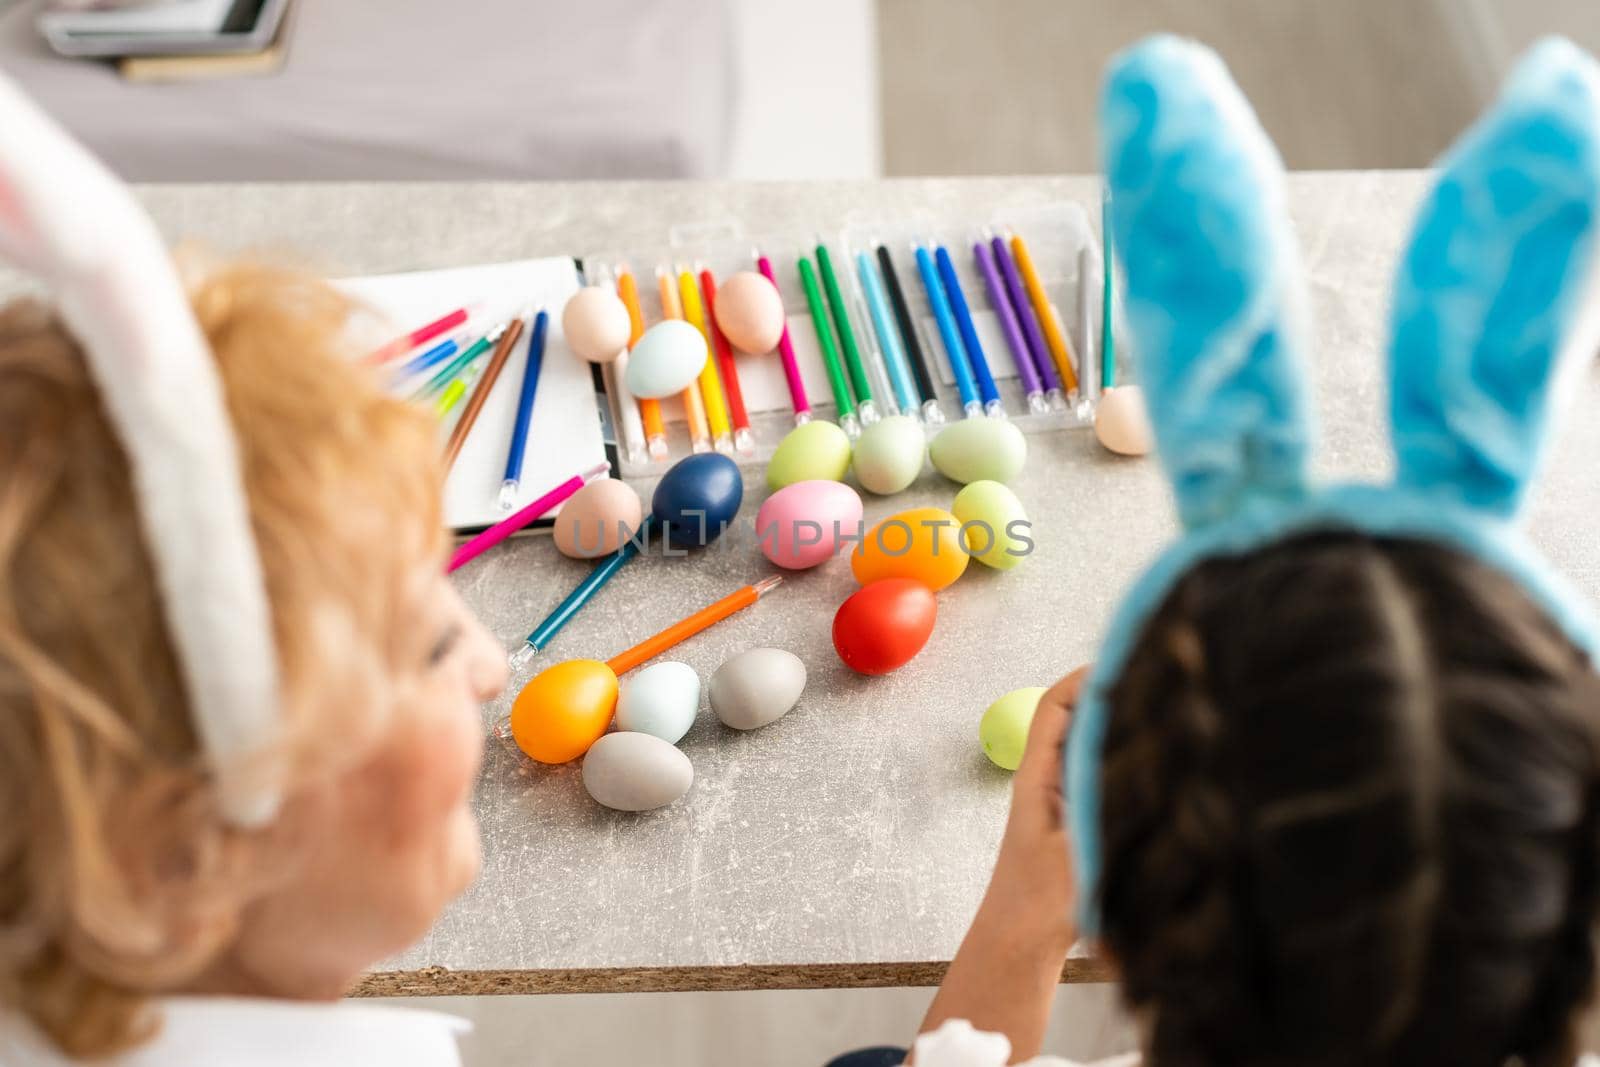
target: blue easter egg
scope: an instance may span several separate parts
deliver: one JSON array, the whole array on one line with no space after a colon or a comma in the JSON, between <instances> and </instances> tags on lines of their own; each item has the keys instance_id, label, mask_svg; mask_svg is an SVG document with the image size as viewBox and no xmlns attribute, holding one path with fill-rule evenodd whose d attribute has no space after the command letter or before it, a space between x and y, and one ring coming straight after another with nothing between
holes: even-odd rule
<instances>
[{"instance_id":1,"label":"blue easter egg","mask_svg":"<svg viewBox=\"0 0 1600 1067\"><path fill-rule=\"evenodd\" d=\"M652 498L652 511L671 545L681 548L704 546L719 537L736 516L742 502L743 484L738 467L733 460L719 453L703 453L686 457L669 469L658 484Z\"/></svg>"},{"instance_id":2,"label":"blue easter egg","mask_svg":"<svg viewBox=\"0 0 1600 1067\"><path fill-rule=\"evenodd\" d=\"M655 324L642 335L631 351L624 375L626 386L637 397L662 398L674 395L683 390L699 376L708 358L708 348L705 337L694 325L680 319L668 319Z\"/></svg>"}]
</instances>

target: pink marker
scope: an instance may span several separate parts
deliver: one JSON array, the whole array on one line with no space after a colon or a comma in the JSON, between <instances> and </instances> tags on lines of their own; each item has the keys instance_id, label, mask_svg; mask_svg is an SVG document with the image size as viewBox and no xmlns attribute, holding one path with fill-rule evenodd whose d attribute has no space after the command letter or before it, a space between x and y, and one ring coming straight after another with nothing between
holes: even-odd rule
<instances>
[{"instance_id":1,"label":"pink marker","mask_svg":"<svg viewBox=\"0 0 1600 1067\"><path fill-rule=\"evenodd\" d=\"M404 354L460 325L466 323L469 317L469 308L460 308L433 322L395 339L379 348L366 357L366 362L370 364L382 363Z\"/></svg>"},{"instance_id":2,"label":"pink marker","mask_svg":"<svg viewBox=\"0 0 1600 1067\"><path fill-rule=\"evenodd\" d=\"M447 568L447 573L452 573L465 564L511 536L569 498L590 481L607 473L610 467L610 463L602 463L564 481L509 517L485 530L457 548Z\"/></svg>"},{"instance_id":3,"label":"pink marker","mask_svg":"<svg viewBox=\"0 0 1600 1067\"><path fill-rule=\"evenodd\" d=\"M794 408L794 421L796 426L812 421L811 411L786 321L779 342L779 350ZM760 273L778 288L770 260L757 250L757 263Z\"/></svg>"}]
</instances>

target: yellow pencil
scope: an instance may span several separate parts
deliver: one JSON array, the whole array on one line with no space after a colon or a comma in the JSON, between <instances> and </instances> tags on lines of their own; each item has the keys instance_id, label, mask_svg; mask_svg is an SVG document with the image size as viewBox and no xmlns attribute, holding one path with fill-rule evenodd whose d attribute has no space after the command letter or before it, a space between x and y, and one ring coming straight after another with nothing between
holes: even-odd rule
<instances>
[{"instance_id":1,"label":"yellow pencil","mask_svg":"<svg viewBox=\"0 0 1600 1067\"><path fill-rule=\"evenodd\" d=\"M693 452L711 451L712 444L706 411L698 385L692 382L681 394L690 431ZM684 319L683 311L671 273L658 266L657 273L658 290L665 319Z\"/></svg>"},{"instance_id":2,"label":"yellow pencil","mask_svg":"<svg viewBox=\"0 0 1600 1067\"><path fill-rule=\"evenodd\" d=\"M699 376L699 382L715 447L719 451L732 452L732 426L728 405L715 360L708 358ZM712 343L697 281L690 271L684 270L679 273L678 282L685 319L699 330L707 342L708 354L712 351Z\"/></svg>"},{"instance_id":3,"label":"yellow pencil","mask_svg":"<svg viewBox=\"0 0 1600 1067\"><path fill-rule=\"evenodd\" d=\"M1054 361L1063 384L1068 393L1077 393L1078 381L1069 347L1060 323L1056 316L1025 244L1020 236L1012 235L1010 242L1013 255Z\"/></svg>"}]
</instances>

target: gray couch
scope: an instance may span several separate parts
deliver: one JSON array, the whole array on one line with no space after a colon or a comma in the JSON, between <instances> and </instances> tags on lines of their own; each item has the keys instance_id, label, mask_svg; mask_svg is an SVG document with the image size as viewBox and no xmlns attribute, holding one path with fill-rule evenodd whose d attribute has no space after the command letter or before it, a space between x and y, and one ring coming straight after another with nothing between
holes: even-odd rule
<instances>
[{"instance_id":1,"label":"gray couch","mask_svg":"<svg viewBox=\"0 0 1600 1067\"><path fill-rule=\"evenodd\" d=\"M726 167L736 84L728 0L297 0L287 62L279 73L259 77L179 84L126 83L109 64L58 58L34 31L35 0L0 1L0 65L124 176L137 181L208 180L711 177Z\"/></svg>"}]
</instances>

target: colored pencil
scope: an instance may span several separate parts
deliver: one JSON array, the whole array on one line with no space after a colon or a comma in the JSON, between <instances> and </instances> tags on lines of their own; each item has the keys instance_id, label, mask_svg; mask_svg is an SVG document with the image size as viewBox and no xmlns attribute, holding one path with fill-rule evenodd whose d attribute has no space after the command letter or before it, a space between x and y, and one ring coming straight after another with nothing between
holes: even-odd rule
<instances>
[{"instance_id":1,"label":"colored pencil","mask_svg":"<svg viewBox=\"0 0 1600 1067\"><path fill-rule=\"evenodd\" d=\"M381 363L400 356L462 324L466 323L470 314L470 308L459 308L430 323L394 339L370 353L364 361L370 364Z\"/></svg>"},{"instance_id":2,"label":"colored pencil","mask_svg":"<svg viewBox=\"0 0 1600 1067\"><path fill-rule=\"evenodd\" d=\"M754 450L754 437L743 396L735 356L730 343L717 323L715 315L716 281L710 269L702 269L699 277L705 300L706 318L713 340L713 350L717 359L734 427L734 445L738 452L748 454Z\"/></svg>"},{"instance_id":3,"label":"colored pencil","mask_svg":"<svg viewBox=\"0 0 1600 1067\"><path fill-rule=\"evenodd\" d=\"M851 437L860 431L854 410L854 404L840 360L829 319L825 308L814 271L808 258L803 255L798 260L798 269L831 390L836 406L839 424Z\"/></svg>"},{"instance_id":4,"label":"colored pencil","mask_svg":"<svg viewBox=\"0 0 1600 1067\"><path fill-rule=\"evenodd\" d=\"M1043 385L997 266L993 250L987 241L980 239L973 243L973 255L983 278L988 301L1000 320L1002 331L1023 384L1029 411L1035 414L1048 412L1048 404L1045 399Z\"/></svg>"},{"instance_id":5,"label":"colored pencil","mask_svg":"<svg viewBox=\"0 0 1600 1067\"><path fill-rule=\"evenodd\" d=\"M523 332L523 320L519 318L513 321L498 343L465 409L453 429L446 445L444 464L447 473L451 470L469 434Z\"/></svg>"},{"instance_id":6,"label":"colored pencil","mask_svg":"<svg viewBox=\"0 0 1600 1067\"><path fill-rule=\"evenodd\" d=\"M1046 405L1052 410L1065 410L1065 401L1061 381L1049 354L1048 347L1027 294L1024 283L1011 256L1010 248L1003 237L996 236L991 239L991 246L1016 318L1022 328L1034 366L1045 392Z\"/></svg>"},{"instance_id":7,"label":"colored pencil","mask_svg":"<svg viewBox=\"0 0 1600 1067\"><path fill-rule=\"evenodd\" d=\"M647 451L652 459L663 462L669 454L664 421L659 400L651 398L637 398L637 405L645 437ZM625 269L618 274L617 290L630 316L631 332L629 344L629 354L644 332L644 322L636 282L631 272ZM616 372L620 382L624 377L625 365Z\"/></svg>"},{"instance_id":8,"label":"colored pencil","mask_svg":"<svg viewBox=\"0 0 1600 1067\"><path fill-rule=\"evenodd\" d=\"M779 351L794 410L794 422L797 426L810 421L812 414L807 394L786 321L780 336ZM777 284L770 259L756 251L757 270L777 288Z\"/></svg>"},{"instance_id":9,"label":"colored pencil","mask_svg":"<svg viewBox=\"0 0 1600 1067\"><path fill-rule=\"evenodd\" d=\"M1079 387L1078 378L1072 362L1072 357L1060 323L1050 303L1048 295L1032 261L1028 248L1020 236L1013 234L1010 239L1011 251L1026 288L1060 378L1067 393L1075 393Z\"/></svg>"},{"instance_id":10,"label":"colored pencil","mask_svg":"<svg viewBox=\"0 0 1600 1067\"><path fill-rule=\"evenodd\" d=\"M1114 267L1115 263L1110 224L1110 200L1109 185L1103 188L1101 218L1102 228L1103 266L1100 347L1102 390L1113 388L1115 381L1114 302Z\"/></svg>"},{"instance_id":11,"label":"colored pencil","mask_svg":"<svg viewBox=\"0 0 1600 1067\"><path fill-rule=\"evenodd\" d=\"M527 358L503 480L499 495L499 505L502 511L511 511L520 488L520 479L545 348L549 316L546 310L540 309L534 319L532 334L529 344Z\"/></svg>"},{"instance_id":12,"label":"colored pencil","mask_svg":"<svg viewBox=\"0 0 1600 1067\"><path fill-rule=\"evenodd\" d=\"M506 540L515 533L535 521L574 494L588 482L606 473L610 464L601 463L563 481L515 513L478 534L457 548L449 561L447 572L454 572L466 563Z\"/></svg>"},{"instance_id":13,"label":"colored pencil","mask_svg":"<svg viewBox=\"0 0 1600 1067\"><path fill-rule=\"evenodd\" d=\"M881 281L869 255L865 251L856 253L857 269L887 374L900 412L914 416L919 413L919 400L912 383L905 353L894 326Z\"/></svg>"},{"instance_id":14,"label":"colored pencil","mask_svg":"<svg viewBox=\"0 0 1600 1067\"><path fill-rule=\"evenodd\" d=\"M826 297L838 334L850 383L854 393L857 411L863 426L877 421L878 413L870 384L850 320L847 306L827 249L824 244L818 242L815 247L816 258Z\"/></svg>"},{"instance_id":15,"label":"colored pencil","mask_svg":"<svg viewBox=\"0 0 1600 1067\"><path fill-rule=\"evenodd\" d=\"M712 451L712 440L705 406L697 380L689 384L681 393L691 440L692 451L696 453ZM684 316L673 277L663 269L658 267L657 274L658 293L662 307L664 319L682 320Z\"/></svg>"},{"instance_id":16,"label":"colored pencil","mask_svg":"<svg viewBox=\"0 0 1600 1067\"><path fill-rule=\"evenodd\" d=\"M927 357L922 346L902 287L889 250L885 245L878 245L877 256L894 312L921 398L923 420L930 425L936 425L944 421L944 415L939 403Z\"/></svg>"},{"instance_id":17,"label":"colored pencil","mask_svg":"<svg viewBox=\"0 0 1600 1067\"><path fill-rule=\"evenodd\" d=\"M634 668L714 624L756 603L762 596L782 583L783 576L772 576L754 584L745 586L672 625L635 646L611 658L606 664L618 675Z\"/></svg>"},{"instance_id":18,"label":"colored pencil","mask_svg":"<svg viewBox=\"0 0 1600 1067\"><path fill-rule=\"evenodd\" d=\"M963 410L967 417L982 416L983 409L958 331L932 256L920 245L913 245L914 257L956 384Z\"/></svg>"},{"instance_id":19,"label":"colored pencil","mask_svg":"<svg viewBox=\"0 0 1600 1067\"><path fill-rule=\"evenodd\" d=\"M975 328L964 292L947 249L941 244L935 248L935 259L946 298L950 305L986 414L992 417L1004 417L1005 413L983 349Z\"/></svg>"},{"instance_id":20,"label":"colored pencil","mask_svg":"<svg viewBox=\"0 0 1600 1067\"><path fill-rule=\"evenodd\" d=\"M683 269L678 274L679 294L685 320L697 328L706 342L707 358L698 377L714 447L718 452L728 453L732 451L732 425L715 353L715 349L697 282L691 270Z\"/></svg>"}]
</instances>

